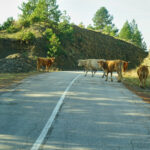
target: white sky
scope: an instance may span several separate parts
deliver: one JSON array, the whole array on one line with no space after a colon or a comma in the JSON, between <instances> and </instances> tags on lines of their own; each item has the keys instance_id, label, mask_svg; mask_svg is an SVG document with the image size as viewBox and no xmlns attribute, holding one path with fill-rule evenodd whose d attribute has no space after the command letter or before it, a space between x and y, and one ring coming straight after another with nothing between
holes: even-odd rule
<instances>
[{"instance_id":1,"label":"white sky","mask_svg":"<svg viewBox=\"0 0 150 150\"><path fill-rule=\"evenodd\" d=\"M78 24L81 22L86 26L93 23L92 19L97 10L103 6L105 7L114 18L113 22L119 30L127 19L130 23L133 19L135 19L139 29L142 33L145 42L146 42L148 49L150 48L150 0L56 0L59 5L59 9L62 10L66 10L68 15L71 17L71 22L75 22L73 23ZM17 19L18 14L22 13L19 11L18 6L20 6L23 1L29 1L27 0L0 0L0 24L7 20L8 17L12 17L15 19Z\"/></svg>"}]
</instances>

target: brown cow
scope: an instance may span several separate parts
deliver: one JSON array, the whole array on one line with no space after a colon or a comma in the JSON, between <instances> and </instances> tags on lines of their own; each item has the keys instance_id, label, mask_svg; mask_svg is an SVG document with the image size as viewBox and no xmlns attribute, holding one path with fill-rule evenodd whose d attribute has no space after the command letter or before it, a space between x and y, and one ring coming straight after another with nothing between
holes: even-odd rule
<instances>
[{"instance_id":1,"label":"brown cow","mask_svg":"<svg viewBox=\"0 0 150 150\"><path fill-rule=\"evenodd\" d=\"M45 66L46 67L46 71L48 71L50 67L54 62L55 61L55 57L47 58L42 57L38 57L37 62L37 70L39 71L41 67L41 66Z\"/></svg>"},{"instance_id":2,"label":"brown cow","mask_svg":"<svg viewBox=\"0 0 150 150\"><path fill-rule=\"evenodd\" d=\"M122 76L122 69L124 72L127 68L127 62L122 60L108 60L106 61L98 61L98 64L103 67L103 68L106 73L106 80L105 81L109 80L108 79L108 74L111 73L111 81L113 81L112 76L112 74L115 70L117 72L118 76L118 82L121 82Z\"/></svg>"},{"instance_id":3,"label":"brown cow","mask_svg":"<svg viewBox=\"0 0 150 150\"><path fill-rule=\"evenodd\" d=\"M139 67L137 71L137 73L139 78L140 84L139 85L141 88L145 88L146 84L146 80L148 76L149 72L148 67L149 66L143 65Z\"/></svg>"}]
</instances>

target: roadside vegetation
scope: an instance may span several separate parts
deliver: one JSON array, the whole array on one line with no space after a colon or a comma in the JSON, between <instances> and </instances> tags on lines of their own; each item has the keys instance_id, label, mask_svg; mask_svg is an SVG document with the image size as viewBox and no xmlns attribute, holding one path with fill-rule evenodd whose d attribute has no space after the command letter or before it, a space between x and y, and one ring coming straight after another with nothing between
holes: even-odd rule
<instances>
[{"instance_id":1,"label":"roadside vegetation","mask_svg":"<svg viewBox=\"0 0 150 150\"><path fill-rule=\"evenodd\" d=\"M150 103L150 67L148 67L149 71L149 75L146 81L146 88L144 89L140 88L139 85L139 81L138 77L137 72L138 67L135 67L137 68L128 71L122 76L124 76L124 80L123 82L126 86L128 88L132 91L136 93L138 95L144 100ZM150 53L149 56L145 58L143 62L142 61L141 65L146 65L150 66Z\"/></svg>"}]
</instances>

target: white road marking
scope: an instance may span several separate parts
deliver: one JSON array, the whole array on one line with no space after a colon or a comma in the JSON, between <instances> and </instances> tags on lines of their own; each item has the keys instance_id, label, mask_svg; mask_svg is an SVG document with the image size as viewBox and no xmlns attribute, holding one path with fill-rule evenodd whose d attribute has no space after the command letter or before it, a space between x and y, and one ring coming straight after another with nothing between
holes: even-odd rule
<instances>
[{"instance_id":1,"label":"white road marking","mask_svg":"<svg viewBox=\"0 0 150 150\"><path fill-rule=\"evenodd\" d=\"M52 113L52 114L46 124L41 133L35 142L31 149L32 150L38 150L43 142L48 132L51 127L54 120L60 108L67 93L72 85L75 81L80 75L79 75L73 79L68 86L61 97L60 98L57 104Z\"/></svg>"}]
</instances>

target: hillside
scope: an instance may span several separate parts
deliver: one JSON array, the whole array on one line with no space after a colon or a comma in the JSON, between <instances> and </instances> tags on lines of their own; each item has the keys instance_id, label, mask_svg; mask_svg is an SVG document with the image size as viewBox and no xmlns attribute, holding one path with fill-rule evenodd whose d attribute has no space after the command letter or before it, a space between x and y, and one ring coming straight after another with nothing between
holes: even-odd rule
<instances>
[{"instance_id":1,"label":"hillside","mask_svg":"<svg viewBox=\"0 0 150 150\"><path fill-rule=\"evenodd\" d=\"M74 25L73 28L74 29L73 36L72 40L65 40L61 42L61 48L63 52L60 56L57 57L54 66L60 69L65 70L74 70L79 69L77 66L77 60L80 59L94 58L115 59L122 59L130 62L129 68L133 68L139 65L142 61L147 55L148 54L139 48L129 43L101 33L85 29L79 27ZM26 30L30 31L31 29L34 34L35 34L35 38L33 42L28 43L24 42L17 38L17 34L19 34L20 33L6 34L3 32L0 33L1 34L0 39L0 59L7 57L7 56L15 53L19 53L27 57L33 58L36 62L35 58L39 56L47 57L47 53L46 49L47 49L45 40L42 36L42 32L45 30L46 26L42 25L35 25L27 29L21 29L26 31Z\"/></svg>"}]
</instances>

